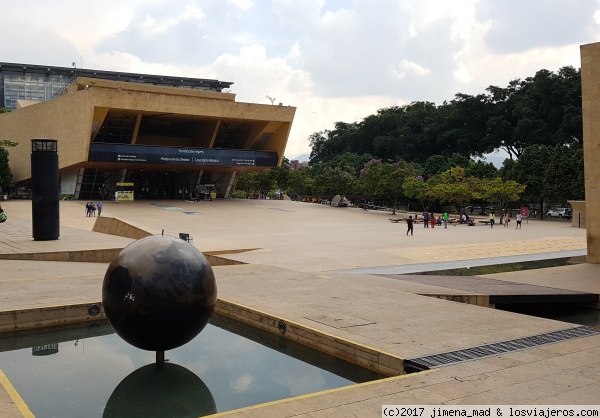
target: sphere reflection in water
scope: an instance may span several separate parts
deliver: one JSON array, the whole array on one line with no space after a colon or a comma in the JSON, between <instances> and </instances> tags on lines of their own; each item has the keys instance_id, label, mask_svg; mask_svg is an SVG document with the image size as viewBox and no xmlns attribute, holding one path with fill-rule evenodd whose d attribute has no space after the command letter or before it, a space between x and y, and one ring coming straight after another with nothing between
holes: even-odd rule
<instances>
[{"instance_id":1,"label":"sphere reflection in water","mask_svg":"<svg viewBox=\"0 0 600 418\"><path fill-rule=\"evenodd\" d=\"M106 315L118 335L133 346L150 351L163 351L178 347L190 341L206 326L215 307L217 296L215 278L209 262L194 246L178 238L159 236L150 236L136 241L124 248L110 264L104 278L102 290L102 298Z\"/></svg>"},{"instance_id":2,"label":"sphere reflection in water","mask_svg":"<svg viewBox=\"0 0 600 418\"><path fill-rule=\"evenodd\" d=\"M103 414L104 417L116 418L123 417L127 418L136 417L198 417L215 414L217 410L215 401L209 389L199 377L184 367L174 364L166 363L163 368L158 368L153 364L142 367L129 375L115 388L108 401Z\"/></svg>"}]
</instances>

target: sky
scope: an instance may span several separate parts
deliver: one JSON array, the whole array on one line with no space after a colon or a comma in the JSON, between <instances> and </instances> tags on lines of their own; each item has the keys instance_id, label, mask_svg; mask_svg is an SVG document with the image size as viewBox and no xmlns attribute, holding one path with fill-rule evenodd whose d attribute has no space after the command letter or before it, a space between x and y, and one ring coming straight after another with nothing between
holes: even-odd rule
<instances>
[{"instance_id":1,"label":"sky","mask_svg":"<svg viewBox=\"0 0 600 418\"><path fill-rule=\"evenodd\" d=\"M100 2L30 0L26 3L8 2L2 5L3 29L0 33L0 61L70 67L74 62L77 67L104 70L217 79L234 83L231 90L238 102L290 105L297 108L285 155L291 159L310 152L310 134L334 128L335 121L357 122L383 108L408 104L415 101L429 101L438 104L452 100L456 93L481 94L490 85L506 87L511 80L533 76L541 69L555 71L565 66L580 68L580 45L600 41L600 0L181 0L104 0Z\"/></svg>"}]
</instances>

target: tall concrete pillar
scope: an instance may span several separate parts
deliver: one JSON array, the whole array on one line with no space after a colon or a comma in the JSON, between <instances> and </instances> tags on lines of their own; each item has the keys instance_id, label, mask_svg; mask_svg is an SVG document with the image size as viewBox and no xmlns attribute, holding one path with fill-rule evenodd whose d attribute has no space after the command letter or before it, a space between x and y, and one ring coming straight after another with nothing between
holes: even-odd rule
<instances>
[{"instance_id":1,"label":"tall concrete pillar","mask_svg":"<svg viewBox=\"0 0 600 418\"><path fill-rule=\"evenodd\" d=\"M57 140L51 139L32 139L31 170L32 194L32 212L33 240L54 240L58 239L60 235L59 214L59 179L57 145Z\"/></svg>"},{"instance_id":2,"label":"tall concrete pillar","mask_svg":"<svg viewBox=\"0 0 600 418\"><path fill-rule=\"evenodd\" d=\"M585 187L587 246L587 262L600 264L600 205L600 43L582 45L580 49L581 59L582 103Z\"/></svg>"}]
</instances>

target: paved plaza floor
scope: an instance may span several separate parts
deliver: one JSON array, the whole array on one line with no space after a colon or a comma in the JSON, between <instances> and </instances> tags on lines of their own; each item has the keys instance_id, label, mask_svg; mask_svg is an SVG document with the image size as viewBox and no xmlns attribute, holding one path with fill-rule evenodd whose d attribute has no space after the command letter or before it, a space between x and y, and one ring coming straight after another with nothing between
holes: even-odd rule
<instances>
[{"instance_id":1,"label":"paved plaza floor","mask_svg":"<svg viewBox=\"0 0 600 418\"><path fill-rule=\"evenodd\" d=\"M246 264L214 267L220 298L255 309L406 359L459 350L573 328L574 324L523 315L439 298L430 295L485 295L448 280L403 280L398 274L449 268L585 255L586 229L573 227L569 221L529 219L521 228L479 225L426 228L416 224L413 236L406 236L406 223L390 223L391 213L287 201L253 200L218 200L210 202L163 201L105 202L102 215L124 221L152 233L176 236L180 233L189 233L195 246L205 252L223 252L223 256ZM596 404L600 386L600 335L589 336L436 368L431 371L383 380L221 414L229 416L292 417L381 416L382 404ZM0 260L0 311L101 301L101 283L107 263ZM10 219L0 226L0 255L117 248L125 247L132 239L92 232L95 219L84 216L84 201L61 201L61 235L58 241L33 241L31 227L31 201L1 202ZM560 291L600 293L600 266L584 264L481 276L480 281L499 281ZM18 406L6 392L0 390L0 416L13 416Z\"/></svg>"}]
</instances>

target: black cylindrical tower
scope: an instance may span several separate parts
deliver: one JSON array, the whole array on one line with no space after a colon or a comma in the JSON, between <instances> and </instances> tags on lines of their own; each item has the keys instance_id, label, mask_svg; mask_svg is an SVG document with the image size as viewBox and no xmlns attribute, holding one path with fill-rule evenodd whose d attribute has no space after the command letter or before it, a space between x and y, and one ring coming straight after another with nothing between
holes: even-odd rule
<instances>
[{"instance_id":1,"label":"black cylindrical tower","mask_svg":"<svg viewBox=\"0 0 600 418\"><path fill-rule=\"evenodd\" d=\"M32 143L31 166L32 198L32 214L33 236L33 240L54 240L58 239L60 234L59 217L59 184L57 140L51 139L33 139Z\"/></svg>"}]
</instances>

